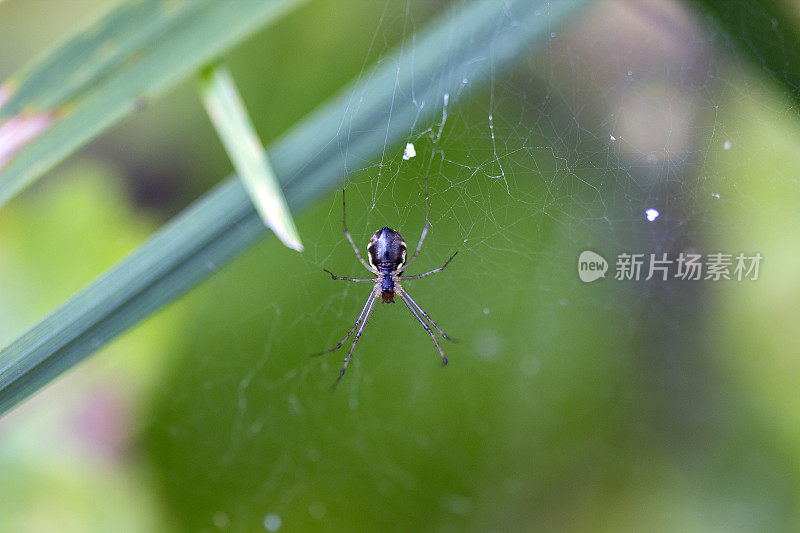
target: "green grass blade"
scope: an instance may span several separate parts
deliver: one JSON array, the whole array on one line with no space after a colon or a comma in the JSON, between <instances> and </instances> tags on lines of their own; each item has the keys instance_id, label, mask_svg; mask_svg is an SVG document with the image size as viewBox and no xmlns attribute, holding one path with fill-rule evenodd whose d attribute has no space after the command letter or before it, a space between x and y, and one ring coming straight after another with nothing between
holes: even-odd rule
<instances>
[{"instance_id":1,"label":"green grass blade","mask_svg":"<svg viewBox=\"0 0 800 533\"><path fill-rule=\"evenodd\" d=\"M302 251L303 247L277 179L272 169L267 155L260 142L233 80L228 70L220 66L215 66L204 71L201 77L201 96L207 111L246 190L265 225L270 228L285 245L298 251Z\"/></svg>"},{"instance_id":2,"label":"green grass blade","mask_svg":"<svg viewBox=\"0 0 800 533\"><path fill-rule=\"evenodd\" d=\"M442 112L443 94L451 94L449 105L454 105L470 91L486 87L494 75L528 59L533 44L546 40L552 30L558 31L583 2L505 1L484 0L442 17L417 36L413 53L389 55L363 82L347 88L289 132L268 150L277 176L281 177L289 206L296 211L336 186L343 175L359 169L382 154L385 147L403 143L416 128L423 128ZM156 233L147 242L0 352L0 414L6 411L136 323L189 290L258 240L267 232L240 181L233 177L206 195ZM343 119L347 121L346 151L335 140L340 133ZM413 87L416 101L395 98L396 93ZM364 95L356 112L352 110L351 100ZM469 85L461 83L466 67L471 74ZM491 52L491 60L475 61ZM510 23L506 13L514 14Z\"/></svg>"},{"instance_id":3,"label":"green grass blade","mask_svg":"<svg viewBox=\"0 0 800 533\"><path fill-rule=\"evenodd\" d=\"M199 0L184 1L157 0L139 0L123 3L93 27L69 40L37 63L0 86L0 206L59 162L131 112L142 98L156 97L289 9L300 4L302 0ZM19 135L29 131L34 131L30 136Z\"/></svg>"}]
</instances>

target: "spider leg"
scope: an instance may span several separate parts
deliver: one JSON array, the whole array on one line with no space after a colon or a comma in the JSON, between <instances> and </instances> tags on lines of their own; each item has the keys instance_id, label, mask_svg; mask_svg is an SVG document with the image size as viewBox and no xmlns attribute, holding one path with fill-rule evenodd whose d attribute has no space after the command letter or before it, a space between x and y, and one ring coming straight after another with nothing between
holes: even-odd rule
<instances>
[{"instance_id":1,"label":"spider leg","mask_svg":"<svg viewBox=\"0 0 800 533\"><path fill-rule=\"evenodd\" d=\"M411 259L405 264L400 272L406 270L414 261L417 257L420 251L423 242L426 236L429 229L429 225L426 221L426 224L423 230L417 247Z\"/></svg>"},{"instance_id":2,"label":"spider leg","mask_svg":"<svg viewBox=\"0 0 800 533\"><path fill-rule=\"evenodd\" d=\"M403 297L407 299L422 316L430 322L434 327L443 337L443 338L452 342L458 342L458 341L448 336L431 318L424 310L410 295L407 291L403 290Z\"/></svg>"},{"instance_id":3,"label":"spider leg","mask_svg":"<svg viewBox=\"0 0 800 533\"><path fill-rule=\"evenodd\" d=\"M343 188L342 192L343 194L343 230L347 239L350 243L358 259L365 268L369 271L378 274L377 270L369 265L362 257L355 243L346 226L345 192Z\"/></svg>"},{"instance_id":4,"label":"spider leg","mask_svg":"<svg viewBox=\"0 0 800 533\"><path fill-rule=\"evenodd\" d=\"M377 287L371 291L366 302L353 326L343 338L332 348L319 353L311 354L311 357L317 357L338 350L356 329L362 321L367 310L370 305L375 299Z\"/></svg>"},{"instance_id":5,"label":"spider leg","mask_svg":"<svg viewBox=\"0 0 800 533\"><path fill-rule=\"evenodd\" d=\"M422 274L410 276L403 276L402 280L417 279L422 278L427 276L438 272L444 270L445 267L451 262L453 258L457 255L458 251L456 251L444 264L444 265L440 267Z\"/></svg>"},{"instance_id":6,"label":"spider leg","mask_svg":"<svg viewBox=\"0 0 800 533\"><path fill-rule=\"evenodd\" d=\"M424 328L428 332L441 356L443 365L447 365L448 361L439 343L434 334L428 325L420 316L414 308L409 302L404 292L400 292L401 298L414 316L417 320Z\"/></svg>"},{"instance_id":7,"label":"spider leg","mask_svg":"<svg viewBox=\"0 0 800 533\"><path fill-rule=\"evenodd\" d=\"M402 268L400 272L404 271L412 264L419 254L422 245L425 238L430 227L429 216L429 204L428 181L427 174L426 177L426 185L425 183L426 191L426 224L422 231L421 236L415 251L412 257Z\"/></svg>"},{"instance_id":8,"label":"spider leg","mask_svg":"<svg viewBox=\"0 0 800 533\"><path fill-rule=\"evenodd\" d=\"M344 375L348 366L357 343L373 310L377 297L378 286L370 293L370 297L365 308L364 318L355 336L348 354L344 360L343 366L332 388L336 387Z\"/></svg>"},{"instance_id":9,"label":"spider leg","mask_svg":"<svg viewBox=\"0 0 800 533\"><path fill-rule=\"evenodd\" d=\"M358 279L354 278L337 276L327 269L322 269L329 274L330 274L333 280L342 280L354 282L376 282L376 278L362 279Z\"/></svg>"}]
</instances>

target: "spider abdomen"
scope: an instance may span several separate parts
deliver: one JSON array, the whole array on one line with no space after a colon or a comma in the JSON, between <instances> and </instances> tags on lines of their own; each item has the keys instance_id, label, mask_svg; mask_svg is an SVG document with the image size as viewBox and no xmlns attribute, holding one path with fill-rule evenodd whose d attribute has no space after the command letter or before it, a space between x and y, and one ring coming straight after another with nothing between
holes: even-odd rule
<instances>
[{"instance_id":1,"label":"spider abdomen","mask_svg":"<svg viewBox=\"0 0 800 533\"><path fill-rule=\"evenodd\" d=\"M394 280L392 274L388 271L384 271L381 280L381 291L382 301L385 303L394 303Z\"/></svg>"}]
</instances>

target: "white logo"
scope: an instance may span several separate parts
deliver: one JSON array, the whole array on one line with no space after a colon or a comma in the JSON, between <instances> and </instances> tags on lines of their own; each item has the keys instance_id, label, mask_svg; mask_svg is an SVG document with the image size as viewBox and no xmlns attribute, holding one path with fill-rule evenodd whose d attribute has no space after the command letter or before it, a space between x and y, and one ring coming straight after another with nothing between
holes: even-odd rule
<instances>
[{"instance_id":1,"label":"white logo","mask_svg":"<svg viewBox=\"0 0 800 533\"><path fill-rule=\"evenodd\" d=\"M594 252L586 250L582 252L579 257L578 264L578 273L581 281L588 283L603 277L608 269L608 263L603 257Z\"/></svg>"}]
</instances>

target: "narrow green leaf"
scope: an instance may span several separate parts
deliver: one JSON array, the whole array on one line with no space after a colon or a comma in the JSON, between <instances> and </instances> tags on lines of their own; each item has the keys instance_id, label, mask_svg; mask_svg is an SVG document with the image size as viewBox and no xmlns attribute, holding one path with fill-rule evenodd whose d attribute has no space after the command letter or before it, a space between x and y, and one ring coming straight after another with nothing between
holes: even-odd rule
<instances>
[{"instance_id":1,"label":"narrow green leaf","mask_svg":"<svg viewBox=\"0 0 800 533\"><path fill-rule=\"evenodd\" d=\"M494 75L529 57L533 44L547 39L551 31L561 31L568 19L584 1L550 3L546 0L483 0L439 18L423 33L417 35L413 53L388 55L362 82L349 87L286 134L268 150L275 172L282 179L289 206L297 210L336 187L342 176L362 168L389 147L402 143L443 113L444 100L455 106L471 91L486 87ZM143 245L0 352L0 413L5 412L151 313L179 297L263 237L267 232L240 181L233 176L194 204L159 231ZM343 119L348 125L346 136L338 140ZM416 99L396 98L396 94L413 94ZM361 100L356 110L351 103L357 96ZM470 77L466 85L462 82L467 71Z\"/></svg>"},{"instance_id":2,"label":"narrow green leaf","mask_svg":"<svg viewBox=\"0 0 800 533\"><path fill-rule=\"evenodd\" d=\"M284 197L265 151L257 135L229 71L220 65L205 70L201 77L201 94L204 105L234 165L235 169L261 218L266 226L272 229L276 235L285 245L298 251L302 251L303 247Z\"/></svg>"},{"instance_id":3,"label":"narrow green leaf","mask_svg":"<svg viewBox=\"0 0 800 533\"><path fill-rule=\"evenodd\" d=\"M131 112L142 98L153 98L192 74L240 41L304 0L137 0L124 3L112 11L96 25L72 38L37 63L0 86L0 99L5 95L5 103L0 103L0 206L59 162ZM3 139L12 139L19 144L19 136L2 129L22 118L49 119L49 123L22 146L3 146Z\"/></svg>"}]
</instances>

